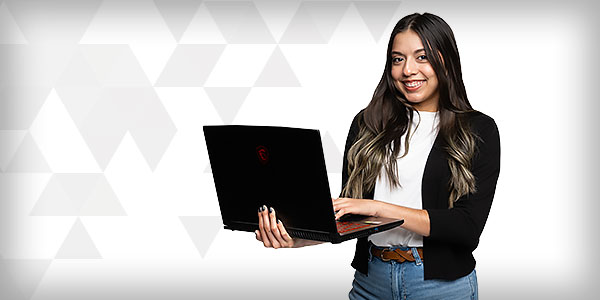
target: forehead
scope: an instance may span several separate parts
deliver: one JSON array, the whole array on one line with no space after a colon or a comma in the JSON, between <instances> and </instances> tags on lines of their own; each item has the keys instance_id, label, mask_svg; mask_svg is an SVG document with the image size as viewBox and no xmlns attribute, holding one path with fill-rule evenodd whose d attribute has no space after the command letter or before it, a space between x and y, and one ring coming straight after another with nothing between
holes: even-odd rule
<instances>
[{"instance_id":1,"label":"forehead","mask_svg":"<svg viewBox=\"0 0 600 300\"><path fill-rule=\"evenodd\" d=\"M392 47L392 51L401 53L406 54L412 53L416 51L424 48L420 38L417 33L412 30L407 30L397 34L394 38Z\"/></svg>"}]
</instances>

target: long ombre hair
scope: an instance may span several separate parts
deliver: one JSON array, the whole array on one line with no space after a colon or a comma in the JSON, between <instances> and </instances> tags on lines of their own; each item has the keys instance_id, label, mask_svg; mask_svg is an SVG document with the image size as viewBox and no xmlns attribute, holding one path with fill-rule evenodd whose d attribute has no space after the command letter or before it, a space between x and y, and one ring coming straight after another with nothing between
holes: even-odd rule
<instances>
[{"instance_id":1,"label":"long ombre hair","mask_svg":"<svg viewBox=\"0 0 600 300\"><path fill-rule=\"evenodd\" d=\"M412 29L420 38L429 61L437 77L439 93L439 134L443 139L449 167L452 175L449 184L449 207L462 196L476 191L475 179L471 170L471 162L475 152L476 137L471 131L469 125L465 119L465 114L473 110L468 100L463 81L459 55L454 36L448 24L438 16L428 13L420 14L414 13L403 18L395 25L389 40L385 68L381 79L370 102L358 119L359 132L356 140L349 150L347 154L349 179L342 191L343 197L362 198L365 192L373 190L383 168L393 188L400 186L397 171L397 159L400 149L401 140L404 135L405 150L402 157L408 154L414 108L397 88L391 75L392 61L391 51L396 34Z\"/></svg>"}]
</instances>

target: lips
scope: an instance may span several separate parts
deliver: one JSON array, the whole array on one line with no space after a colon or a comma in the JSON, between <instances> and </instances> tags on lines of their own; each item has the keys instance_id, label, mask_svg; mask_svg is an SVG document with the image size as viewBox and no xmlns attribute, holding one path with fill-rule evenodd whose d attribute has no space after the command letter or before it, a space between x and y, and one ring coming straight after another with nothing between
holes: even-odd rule
<instances>
[{"instance_id":1,"label":"lips","mask_svg":"<svg viewBox=\"0 0 600 300\"><path fill-rule=\"evenodd\" d=\"M415 91L419 89L423 84L426 81L424 80L412 80L408 81L404 81L402 82L405 88L409 91Z\"/></svg>"}]
</instances>

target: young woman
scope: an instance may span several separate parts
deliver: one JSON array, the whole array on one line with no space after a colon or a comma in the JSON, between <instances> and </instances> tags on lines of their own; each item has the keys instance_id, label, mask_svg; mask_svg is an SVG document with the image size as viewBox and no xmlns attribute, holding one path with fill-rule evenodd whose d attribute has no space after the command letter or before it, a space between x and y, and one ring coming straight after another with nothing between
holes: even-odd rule
<instances>
[{"instance_id":1,"label":"young woman","mask_svg":"<svg viewBox=\"0 0 600 300\"><path fill-rule=\"evenodd\" d=\"M498 129L492 118L472 109L465 91L457 46L451 28L438 16L426 13L406 16L397 23L390 37L385 68L381 79L368 106L356 115L351 125L345 148L341 198L333 200L337 218L347 214L356 214L396 218L406 220L401 227L369 236L358 240L352 265L356 270L349 299L477 299L477 283L473 251L477 246L491 207L500 167L500 145ZM259 228L255 237L267 247L299 247L319 243L290 237L272 209L259 208Z\"/></svg>"}]
</instances>

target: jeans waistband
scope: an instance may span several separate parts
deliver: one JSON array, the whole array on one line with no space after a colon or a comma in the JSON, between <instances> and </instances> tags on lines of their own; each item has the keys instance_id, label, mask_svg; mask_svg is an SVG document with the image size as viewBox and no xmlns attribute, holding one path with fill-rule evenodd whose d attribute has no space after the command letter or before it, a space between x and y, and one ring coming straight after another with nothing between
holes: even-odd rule
<instances>
[{"instance_id":1,"label":"jeans waistband","mask_svg":"<svg viewBox=\"0 0 600 300\"><path fill-rule=\"evenodd\" d=\"M369 243L369 260L375 257L385 262L389 262L394 261L398 263L410 262L414 262L418 265L421 265L423 260L423 247L404 247L400 246L396 247L382 247Z\"/></svg>"}]
</instances>

